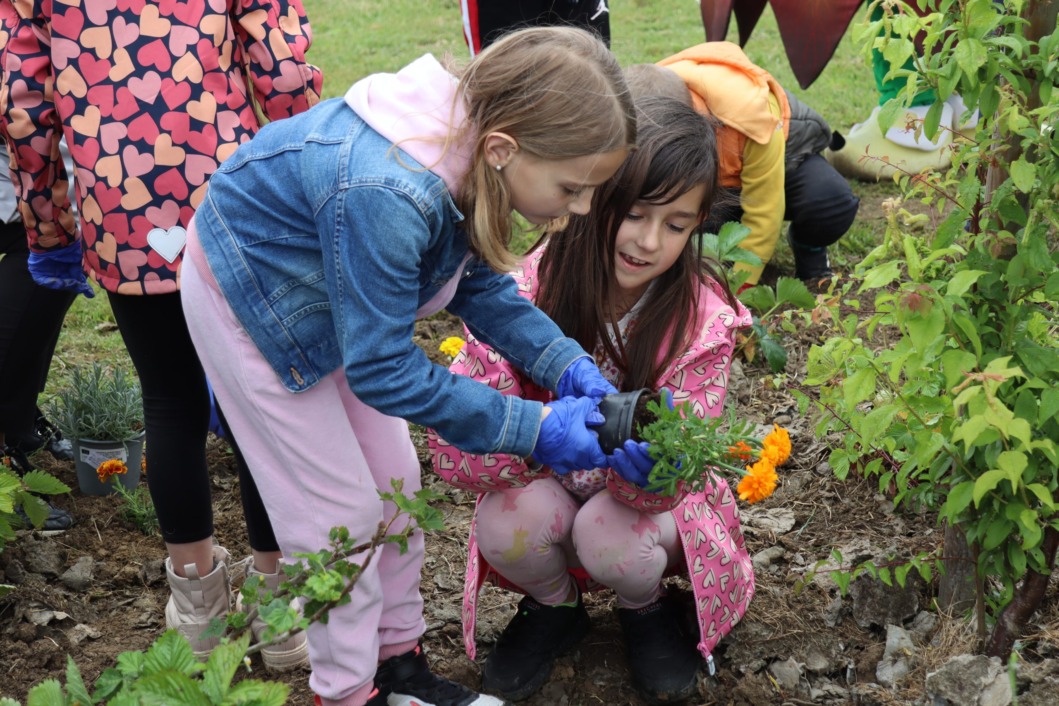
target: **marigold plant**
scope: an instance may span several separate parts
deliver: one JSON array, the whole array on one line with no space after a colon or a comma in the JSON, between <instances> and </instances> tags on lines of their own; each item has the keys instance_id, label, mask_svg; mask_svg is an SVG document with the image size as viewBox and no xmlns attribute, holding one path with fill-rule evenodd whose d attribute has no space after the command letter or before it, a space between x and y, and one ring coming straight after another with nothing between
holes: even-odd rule
<instances>
[{"instance_id":1,"label":"marigold plant","mask_svg":"<svg viewBox=\"0 0 1059 706\"><path fill-rule=\"evenodd\" d=\"M672 410L667 404L651 401L647 408L655 417L655 421L639 429L639 436L650 443L651 454L657 462L649 477L646 490L672 496L681 487L688 492L699 492L727 472L740 478L737 489L740 499L752 504L769 497L775 489L779 480L776 468L789 460L792 444L787 430L777 425L762 440L754 436L754 424L736 419L733 414L723 417L702 419L691 412L687 404L676 405Z\"/></svg>"}]
</instances>

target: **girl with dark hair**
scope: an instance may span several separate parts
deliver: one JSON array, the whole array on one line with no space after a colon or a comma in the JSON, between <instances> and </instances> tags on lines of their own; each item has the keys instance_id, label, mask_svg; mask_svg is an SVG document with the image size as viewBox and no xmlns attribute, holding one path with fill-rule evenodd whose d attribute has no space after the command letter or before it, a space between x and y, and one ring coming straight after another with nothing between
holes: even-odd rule
<instances>
[{"instance_id":1,"label":"girl with dark hair","mask_svg":"<svg viewBox=\"0 0 1059 706\"><path fill-rule=\"evenodd\" d=\"M487 581L527 594L483 667L484 688L513 700L527 698L547 680L555 658L582 638L590 626L581 593L606 587L615 590L634 683L648 701L671 702L695 694L697 671L717 643L743 615L753 594L752 566L742 536L734 495L722 480L702 492L663 497L642 489L653 464L646 443L629 442L606 459L608 468L569 471L526 463L519 457L463 453L432 433L435 468L452 485L481 492L471 533L464 610L465 645L471 658L475 655L474 622L478 590ZM676 403L687 402L699 417L721 414L737 327L750 324L750 314L735 300L717 266L703 258L695 231L707 216L717 190L717 158L712 124L688 105L666 97L638 101L638 147L613 177L597 189L590 214L571 216L567 225L533 250L515 273L520 292L549 314L565 333L593 353L603 374L619 389L663 388ZM511 395L548 402L553 394L533 383L492 349L471 336L450 368ZM683 626L673 599L665 595L662 577L686 573L692 582L699 625L696 638Z\"/></svg>"}]
</instances>

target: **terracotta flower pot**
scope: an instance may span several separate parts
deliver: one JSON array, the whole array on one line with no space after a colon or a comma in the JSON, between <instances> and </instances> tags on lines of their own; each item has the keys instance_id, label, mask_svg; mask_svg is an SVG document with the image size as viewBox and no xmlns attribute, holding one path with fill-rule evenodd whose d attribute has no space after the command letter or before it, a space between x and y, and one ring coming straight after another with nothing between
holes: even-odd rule
<instances>
[{"instance_id":1,"label":"terracotta flower pot","mask_svg":"<svg viewBox=\"0 0 1059 706\"><path fill-rule=\"evenodd\" d=\"M97 469L100 464L109 459L118 459L125 463L128 469L126 473L116 476L117 480L130 493L140 482L144 439L144 431L136 437L125 442L82 439L73 441L77 477L80 490L87 495L107 495L116 492L112 480L103 483L98 480Z\"/></svg>"}]
</instances>

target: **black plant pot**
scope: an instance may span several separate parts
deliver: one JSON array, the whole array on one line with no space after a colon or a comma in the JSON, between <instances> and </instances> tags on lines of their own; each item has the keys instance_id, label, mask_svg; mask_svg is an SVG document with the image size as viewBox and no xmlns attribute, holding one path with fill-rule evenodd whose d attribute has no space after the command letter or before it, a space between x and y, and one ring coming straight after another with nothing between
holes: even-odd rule
<instances>
[{"instance_id":1,"label":"black plant pot","mask_svg":"<svg viewBox=\"0 0 1059 706\"><path fill-rule=\"evenodd\" d=\"M605 453L611 454L627 440L633 437L634 431L633 426L636 404L642 394L650 390L644 389L620 393L605 396L599 404L599 410L605 419L604 424L592 428L598 433L600 445Z\"/></svg>"}]
</instances>

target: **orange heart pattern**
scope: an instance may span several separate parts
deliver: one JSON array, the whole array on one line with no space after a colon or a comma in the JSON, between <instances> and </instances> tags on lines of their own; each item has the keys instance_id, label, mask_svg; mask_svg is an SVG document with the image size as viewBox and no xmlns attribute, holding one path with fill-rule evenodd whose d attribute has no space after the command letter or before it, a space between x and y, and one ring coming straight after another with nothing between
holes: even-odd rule
<instances>
[{"instance_id":1,"label":"orange heart pattern","mask_svg":"<svg viewBox=\"0 0 1059 706\"><path fill-rule=\"evenodd\" d=\"M271 122L304 111L319 101L323 74L304 59L312 37L302 0L109 0L61 3L0 1L0 128L9 144L12 166L32 248L42 251L66 246L78 238L67 193L67 177L57 146L64 134L76 167L78 201L87 270L106 290L132 294L168 293L177 288L183 241L173 235L183 233L203 195L207 179L238 145L251 139L259 128L254 102ZM42 26L51 39L50 45L40 40Z\"/></svg>"},{"instance_id":2,"label":"orange heart pattern","mask_svg":"<svg viewBox=\"0 0 1059 706\"><path fill-rule=\"evenodd\" d=\"M723 479L698 494L683 493L672 497L650 494L625 482L614 471L574 471L558 478L570 493L582 501L605 487L622 502L647 514L672 513L682 540L686 562L679 572L687 576L692 585L700 631L699 651L705 656L711 654L718 643L743 617L754 594L754 578L751 559L745 546L736 499ZM751 325L751 314L740 305L734 310L724 299L721 287L712 281L703 284L699 294L700 308L696 315L697 332L688 348L665 368L655 386L668 388L677 402L691 402L693 412L701 416L717 416L722 413L737 328ZM449 444L432 430L427 433L436 472L452 486L481 493L522 487L539 478L554 476L548 468L533 472L521 458L500 454L467 454ZM538 386L489 347L466 332L466 344L449 369L477 380L503 392L546 403L554 399L551 392ZM477 599L481 586L488 582L516 591L520 590L497 573L478 549L472 520L463 606L464 649L472 660L476 655L475 622ZM520 295L533 300L537 292L537 271L545 248L538 249L513 272ZM620 388L621 377L618 366L604 357L602 346L595 353L601 372ZM570 570L583 592L605 588L591 579L582 569ZM634 314L622 335L626 335L637 323ZM664 341L659 350L666 350L669 341Z\"/></svg>"}]
</instances>

